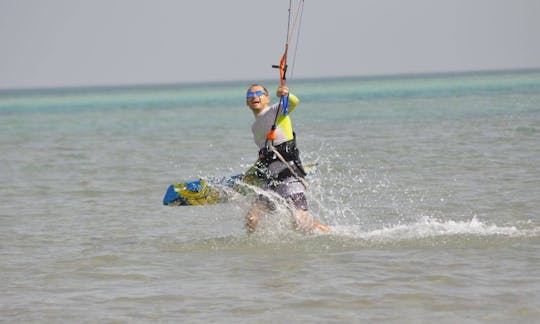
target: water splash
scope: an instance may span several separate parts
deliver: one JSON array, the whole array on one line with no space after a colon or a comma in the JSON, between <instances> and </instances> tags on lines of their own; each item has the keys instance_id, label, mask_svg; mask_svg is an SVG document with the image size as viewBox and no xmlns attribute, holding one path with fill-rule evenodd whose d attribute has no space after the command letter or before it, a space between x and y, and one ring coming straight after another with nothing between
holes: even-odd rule
<instances>
[{"instance_id":1,"label":"water splash","mask_svg":"<svg viewBox=\"0 0 540 324\"><path fill-rule=\"evenodd\" d=\"M475 217L469 220L462 221L446 220L442 220L427 216L414 223L387 225L379 229L367 230L358 225L344 226L334 226L333 229L336 236L362 239L375 242L414 240L429 238L460 236L468 235L478 237L488 237L499 236L512 238L519 237L537 237L540 233L540 227L520 228L514 225L502 226L487 223L479 220Z\"/></svg>"},{"instance_id":2,"label":"water splash","mask_svg":"<svg viewBox=\"0 0 540 324\"><path fill-rule=\"evenodd\" d=\"M457 241L465 236L477 239L488 239L500 237L509 238L537 238L540 233L540 225L530 221L524 224L519 216L495 217L489 218L477 216L474 212L474 207L456 199L450 189L424 182L419 179L403 177L403 173L392 173L392 165L380 160L371 159L353 151L347 153L337 152L329 145L322 143L316 154L308 155L308 159L315 160L319 163L319 171L316 177L311 181L308 196L311 210L332 227L334 237L372 243L413 242L421 240L440 241L448 240Z\"/></svg>"}]
</instances>

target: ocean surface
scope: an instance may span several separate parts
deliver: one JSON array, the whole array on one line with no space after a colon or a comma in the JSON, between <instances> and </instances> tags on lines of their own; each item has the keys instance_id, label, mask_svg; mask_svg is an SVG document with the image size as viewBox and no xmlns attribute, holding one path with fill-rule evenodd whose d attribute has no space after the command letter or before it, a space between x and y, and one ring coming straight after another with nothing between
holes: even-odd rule
<instances>
[{"instance_id":1,"label":"ocean surface","mask_svg":"<svg viewBox=\"0 0 540 324\"><path fill-rule=\"evenodd\" d=\"M302 234L291 229L289 215L280 211L268 216L258 233L246 235L244 217L253 197L238 195L225 204L169 208L161 203L169 183L241 173L255 161L257 151L249 130L254 117L245 104L244 93L250 82L0 91L0 321L8 323L46 322L145 323L314 323L540 323L540 71L518 71L308 80L293 80L288 83L301 102L292 115L304 163L318 163L317 173L309 179L308 200L313 216L332 227L332 234ZM278 82L268 81L267 86L273 94Z\"/></svg>"}]
</instances>

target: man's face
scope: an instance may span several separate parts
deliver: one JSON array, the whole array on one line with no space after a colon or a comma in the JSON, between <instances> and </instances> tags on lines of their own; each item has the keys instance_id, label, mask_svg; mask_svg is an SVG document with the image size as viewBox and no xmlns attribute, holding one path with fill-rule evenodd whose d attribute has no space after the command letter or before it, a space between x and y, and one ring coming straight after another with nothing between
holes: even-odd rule
<instances>
[{"instance_id":1,"label":"man's face","mask_svg":"<svg viewBox=\"0 0 540 324\"><path fill-rule=\"evenodd\" d=\"M253 86L248 89L246 99L247 106L255 112L261 111L269 105L270 98L262 86Z\"/></svg>"}]
</instances>

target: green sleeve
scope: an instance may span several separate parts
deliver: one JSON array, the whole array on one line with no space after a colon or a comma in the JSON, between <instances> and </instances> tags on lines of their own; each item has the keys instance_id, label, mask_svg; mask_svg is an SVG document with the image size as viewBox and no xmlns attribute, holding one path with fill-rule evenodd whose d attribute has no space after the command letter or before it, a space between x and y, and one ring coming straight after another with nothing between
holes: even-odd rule
<instances>
[{"instance_id":1,"label":"green sleeve","mask_svg":"<svg viewBox=\"0 0 540 324\"><path fill-rule=\"evenodd\" d=\"M291 93L289 93L289 100L288 98L289 104L289 112L292 112L295 108L298 103L299 103L300 99L293 94Z\"/></svg>"}]
</instances>

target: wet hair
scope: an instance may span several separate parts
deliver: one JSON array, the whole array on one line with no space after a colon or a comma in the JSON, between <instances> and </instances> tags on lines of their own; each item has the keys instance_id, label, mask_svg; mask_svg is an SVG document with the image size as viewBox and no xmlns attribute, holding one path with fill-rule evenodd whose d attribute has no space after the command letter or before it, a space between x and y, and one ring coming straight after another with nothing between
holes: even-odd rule
<instances>
[{"instance_id":1,"label":"wet hair","mask_svg":"<svg viewBox=\"0 0 540 324\"><path fill-rule=\"evenodd\" d=\"M264 90L266 95L268 95L268 91L263 85L259 84L255 83L257 84L252 84L248 89L248 90L252 88L253 87L262 87Z\"/></svg>"}]
</instances>

